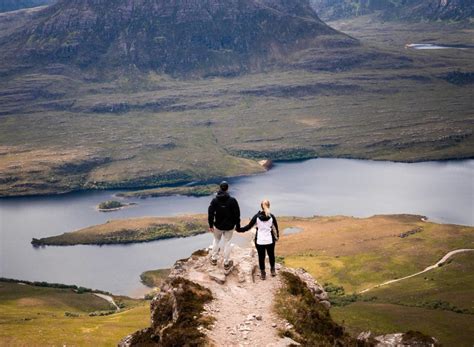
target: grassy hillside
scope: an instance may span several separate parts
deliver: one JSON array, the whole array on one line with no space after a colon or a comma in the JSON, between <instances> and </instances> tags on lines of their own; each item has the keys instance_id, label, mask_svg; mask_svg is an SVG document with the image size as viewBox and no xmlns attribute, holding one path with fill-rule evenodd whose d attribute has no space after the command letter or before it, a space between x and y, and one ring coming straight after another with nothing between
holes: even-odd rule
<instances>
[{"instance_id":1,"label":"grassy hillside","mask_svg":"<svg viewBox=\"0 0 474 347\"><path fill-rule=\"evenodd\" d=\"M439 224L421 221L420 216L395 215L391 216L376 216L364 219L341 217L290 218L282 220L283 227L297 227L302 229L300 233L284 236L278 245L277 254L282 255L287 266L306 268L320 283L329 283L345 288L345 303L339 297L338 304L347 306L334 306L331 311L338 322L342 322L355 334L364 330L370 330L376 333L388 333L413 329L438 338L446 345L472 345L474 314L472 306L474 289L474 277L471 272L474 265L474 253L457 254L443 266L425 274L372 290L360 296L346 296L386 281L406 276L419 271L434 263L451 250L463 248L474 248L474 227Z\"/></svg>"},{"instance_id":2,"label":"grassy hillside","mask_svg":"<svg viewBox=\"0 0 474 347\"><path fill-rule=\"evenodd\" d=\"M474 72L473 50L414 51L403 48L407 43L427 41L472 44L473 30L470 26L435 24L384 24L359 19L335 23L336 27L361 39L365 53L359 52L343 64L347 69L314 70L305 55L295 58L296 64L283 69L228 78L208 78L192 80L177 80L164 75L137 72L97 77L58 67L52 70L4 76L0 89L0 196L57 193L75 190L126 187L147 188L165 184L177 183L264 172L257 159L299 159L313 157L344 157L408 161L473 157L474 146L471 84L459 85L448 82L447 76L452 71ZM340 62L330 49L312 54L323 59Z\"/></svg>"},{"instance_id":3,"label":"grassy hillside","mask_svg":"<svg viewBox=\"0 0 474 347\"><path fill-rule=\"evenodd\" d=\"M149 325L149 305L146 301L126 299L126 307L120 312L105 316L89 316L91 312L104 311L114 309L106 301L90 293L78 294L69 289L44 288L14 283L0 282L0 321L2 328L0 332L0 346L36 346L53 345L98 346L115 345L125 335Z\"/></svg>"},{"instance_id":4,"label":"grassy hillside","mask_svg":"<svg viewBox=\"0 0 474 347\"><path fill-rule=\"evenodd\" d=\"M304 267L322 282L332 282L343 286L348 293L360 291L388 280L400 278L422 270L435 263L451 250L462 248L474 248L474 228L461 226L440 224L421 221L420 216L402 215L383 215L364 219L345 217L318 217L310 219L295 219L290 225L304 229L299 233L285 237L280 244L279 253L284 256L287 264L294 267ZM400 235L411 232L414 234L402 238Z\"/></svg>"},{"instance_id":5,"label":"grassy hillside","mask_svg":"<svg viewBox=\"0 0 474 347\"><path fill-rule=\"evenodd\" d=\"M196 235L207 231L207 219L203 216L181 216L178 218L164 218L148 217L134 218L119 220L111 220L106 223L89 227L60 235L37 239L33 239L32 244L35 246L52 245L61 246L68 246L82 244L93 244L97 245L110 244L120 244L152 241L162 239L177 237L186 237Z\"/></svg>"},{"instance_id":6,"label":"grassy hillside","mask_svg":"<svg viewBox=\"0 0 474 347\"><path fill-rule=\"evenodd\" d=\"M420 330L428 334L435 336L446 346L472 346L474 342L474 310L473 306L474 280L474 252L454 256L447 264L428 273L368 292L364 297L377 297L371 302L358 302L342 307L333 307L332 314L338 322L344 321L346 326L352 331L370 330L376 333L387 333L397 329L401 331L408 329Z\"/></svg>"}]
</instances>

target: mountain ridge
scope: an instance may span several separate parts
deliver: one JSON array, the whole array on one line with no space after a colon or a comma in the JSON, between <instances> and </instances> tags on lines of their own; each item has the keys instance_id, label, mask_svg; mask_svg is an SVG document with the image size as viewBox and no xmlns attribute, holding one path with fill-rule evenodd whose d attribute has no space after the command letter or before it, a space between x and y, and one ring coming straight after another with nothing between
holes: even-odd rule
<instances>
[{"instance_id":1,"label":"mountain ridge","mask_svg":"<svg viewBox=\"0 0 474 347\"><path fill-rule=\"evenodd\" d=\"M337 45L347 46L358 45L358 41L338 32L321 21L306 0L300 0L290 3L280 0L238 0L226 1L218 0L192 1L176 0L172 1L154 0L104 0L72 1L61 0L36 14L32 21L0 41L0 47L4 48L4 59L11 62L19 61L30 66L60 63L85 68L101 70L136 68L140 70L151 70L172 75L235 75L247 72L263 71L274 65L286 64L294 53L308 48L325 47L327 40L336 41Z\"/></svg>"},{"instance_id":2,"label":"mountain ridge","mask_svg":"<svg viewBox=\"0 0 474 347\"><path fill-rule=\"evenodd\" d=\"M353 17L378 12L381 18L387 20L399 20L418 21L422 20L435 21L439 20L448 21L467 21L474 16L474 7L471 1L467 0L404 0L397 2L386 0L378 0L374 1L366 0L311 0L311 4L314 10L325 20L334 20Z\"/></svg>"}]
</instances>

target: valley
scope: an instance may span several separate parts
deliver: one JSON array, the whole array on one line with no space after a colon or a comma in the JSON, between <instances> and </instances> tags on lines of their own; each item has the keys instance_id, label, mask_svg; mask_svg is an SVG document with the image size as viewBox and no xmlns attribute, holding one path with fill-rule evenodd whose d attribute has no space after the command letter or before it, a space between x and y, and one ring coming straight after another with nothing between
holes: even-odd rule
<instances>
[{"instance_id":1,"label":"valley","mask_svg":"<svg viewBox=\"0 0 474 347\"><path fill-rule=\"evenodd\" d=\"M102 77L62 65L2 77L0 88L0 196L55 194L87 189L124 188L143 188L259 173L265 171L256 161L260 159L289 160L322 157L336 157L404 161L415 161L471 158L473 145L472 81L467 77L467 84L458 84L449 77L452 72L468 73L474 71L474 50L417 51L404 49L406 43L425 42L452 44L473 44L472 26L464 24L422 23L405 24L378 22L375 16L330 22L334 27L360 40L361 45L352 48L317 50L313 52L313 63L303 56L277 69L229 77L173 78L168 75L141 71L108 72ZM352 65L347 63L351 56L355 59ZM337 65L327 65L331 61Z\"/></svg>"},{"instance_id":2,"label":"valley","mask_svg":"<svg viewBox=\"0 0 474 347\"><path fill-rule=\"evenodd\" d=\"M113 345L125 335L143 327L149 324L149 301L132 299L118 296L114 297L122 308L118 313L113 312L114 308L103 299L89 293L78 293L70 289L55 288L34 286L29 284L9 282L0 279L0 320L2 327L0 334L0 344L12 346L27 345L59 345L72 344L85 346L90 345Z\"/></svg>"},{"instance_id":3,"label":"valley","mask_svg":"<svg viewBox=\"0 0 474 347\"><path fill-rule=\"evenodd\" d=\"M295 341L308 345L353 345L361 332L371 331L373 336L401 332L399 339L436 339L444 346L473 346L474 240L473 187L474 151L474 11L468 0L415 0L408 2L349 0L204 0L200 1L72 0L0 0L0 325L0 345L112 345L154 341L164 346L216 340L216 345L240 343L258 345L273 341L289 345ZM231 193L239 202L243 226L265 198L269 200L280 227L280 238L276 245L277 277L258 278L252 232L233 235L234 267L225 274L223 264L211 265L205 249L213 242L205 213L220 180L228 180ZM375 340L369 338L363 344L371 347Z\"/></svg>"}]
</instances>

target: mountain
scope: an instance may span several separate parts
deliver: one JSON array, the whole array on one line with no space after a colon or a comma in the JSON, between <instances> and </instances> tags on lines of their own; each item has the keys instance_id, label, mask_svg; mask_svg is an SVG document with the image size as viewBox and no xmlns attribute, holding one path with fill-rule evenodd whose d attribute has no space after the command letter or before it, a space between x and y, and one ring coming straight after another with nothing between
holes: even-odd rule
<instances>
[{"instance_id":1,"label":"mountain","mask_svg":"<svg viewBox=\"0 0 474 347\"><path fill-rule=\"evenodd\" d=\"M25 8L29 8L39 6L50 4L55 0L0 0L0 13L5 12L12 11Z\"/></svg>"},{"instance_id":2,"label":"mountain","mask_svg":"<svg viewBox=\"0 0 474 347\"><path fill-rule=\"evenodd\" d=\"M447 20L458 21L467 20L474 17L474 8L472 0L403 0L399 1L383 0L311 0L311 5L316 12L325 20L334 20L367 14L377 11L381 11L381 16L385 19L424 20Z\"/></svg>"},{"instance_id":3,"label":"mountain","mask_svg":"<svg viewBox=\"0 0 474 347\"><path fill-rule=\"evenodd\" d=\"M173 75L187 74L214 75L233 75L249 71L262 71L274 64L285 64L295 52L314 47L358 45L357 41L333 29L320 20L307 0L288 1L282 0L115 0L60 0L55 4L41 11L27 24L0 41L0 48L4 53L3 60L33 66L60 63L101 70L133 68L163 72Z\"/></svg>"}]
</instances>

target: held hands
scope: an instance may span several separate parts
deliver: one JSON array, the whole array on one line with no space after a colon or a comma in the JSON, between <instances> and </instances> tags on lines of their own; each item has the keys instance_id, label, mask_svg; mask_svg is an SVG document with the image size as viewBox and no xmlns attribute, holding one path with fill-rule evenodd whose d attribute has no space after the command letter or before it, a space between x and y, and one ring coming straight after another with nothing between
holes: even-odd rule
<instances>
[{"instance_id":1,"label":"held hands","mask_svg":"<svg viewBox=\"0 0 474 347\"><path fill-rule=\"evenodd\" d=\"M213 233L214 232L214 228L213 227L209 227L208 230L209 232Z\"/></svg>"}]
</instances>

